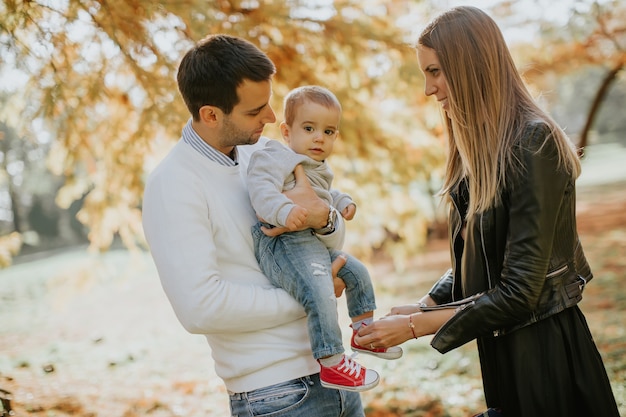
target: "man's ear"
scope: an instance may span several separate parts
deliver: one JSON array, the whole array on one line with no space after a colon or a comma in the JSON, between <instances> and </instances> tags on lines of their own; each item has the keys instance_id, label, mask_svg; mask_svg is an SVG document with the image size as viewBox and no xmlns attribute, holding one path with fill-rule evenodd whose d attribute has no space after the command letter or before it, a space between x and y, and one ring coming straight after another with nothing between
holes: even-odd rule
<instances>
[{"instance_id":1,"label":"man's ear","mask_svg":"<svg viewBox=\"0 0 626 417\"><path fill-rule=\"evenodd\" d=\"M282 136L286 143L290 143L290 129L288 125L284 122L281 122L280 125L280 129Z\"/></svg>"},{"instance_id":2,"label":"man's ear","mask_svg":"<svg viewBox=\"0 0 626 417\"><path fill-rule=\"evenodd\" d=\"M199 113L200 121L208 126L213 127L217 124L220 117L221 117L222 113L220 109L214 106L205 105L199 109Z\"/></svg>"}]
</instances>

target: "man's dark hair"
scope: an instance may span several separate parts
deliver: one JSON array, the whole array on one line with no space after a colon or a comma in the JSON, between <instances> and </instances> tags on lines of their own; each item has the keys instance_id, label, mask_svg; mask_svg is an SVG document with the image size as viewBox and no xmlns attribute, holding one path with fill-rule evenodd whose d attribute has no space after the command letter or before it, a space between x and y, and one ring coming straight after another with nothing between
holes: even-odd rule
<instances>
[{"instance_id":1,"label":"man's dark hair","mask_svg":"<svg viewBox=\"0 0 626 417\"><path fill-rule=\"evenodd\" d=\"M249 41L240 38L227 35L220 34L209 36L198 42L196 46L185 54L178 69L177 79L179 90L194 120L199 120L199 110L202 106L209 105L217 107L226 114L230 114L234 106L238 104L237 87L245 80L256 82L269 80L275 72L275 66L266 54Z\"/></svg>"}]
</instances>

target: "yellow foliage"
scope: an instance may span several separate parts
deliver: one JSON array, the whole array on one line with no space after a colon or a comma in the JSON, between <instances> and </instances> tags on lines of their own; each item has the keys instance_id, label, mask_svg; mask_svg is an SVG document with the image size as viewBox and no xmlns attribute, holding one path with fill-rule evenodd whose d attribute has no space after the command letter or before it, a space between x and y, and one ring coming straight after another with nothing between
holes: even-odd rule
<instances>
[{"instance_id":1,"label":"yellow foliage","mask_svg":"<svg viewBox=\"0 0 626 417\"><path fill-rule=\"evenodd\" d=\"M411 110L395 115L395 109L380 107L379 102L393 99L396 108L408 109L419 94L411 92L416 81L415 64L404 64L416 60L406 32L393 23L410 9L404 2L339 0L316 11L296 3L269 1L251 2L225 1L215 3L173 0L155 3L147 0L116 0L85 2L71 0L65 5L46 6L43 1L5 4L10 22L3 29L15 38L14 51L16 56L35 58L38 63L27 87L32 101L40 103L39 113L47 122L47 129L55 134L55 142L48 159L50 170L66 179L55 200L65 209L75 200L85 197L78 219L88 227L92 249L106 250L117 235L130 247L144 243L140 223L145 163L154 154L162 154L155 138L164 136L176 141L188 116L174 82L178 61L192 43L211 33L223 32L248 38L265 50L277 65L273 103L278 115L282 113L282 98L291 88L304 84L320 84L331 88L341 101L345 111L342 127L342 142L333 165L339 185L359 201L361 225L367 225L373 219L403 219L417 233L423 233L409 219L427 220L415 204L405 204L402 214L392 205L384 204L387 187L392 186L399 195L407 195L416 181L423 179L422 171L434 169L442 157L419 147L432 147L431 141L414 141L405 129L389 129L388 126L407 126L427 137L428 131ZM41 50L30 49L33 38L39 38ZM420 241L412 237L402 239L413 247ZM361 240L364 247L386 243ZM277 127L269 127L266 133L278 137ZM379 227L395 230L401 227L382 223Z\"/></svg>"},{"instance_id":2,"label":"yellow foliage","mask_svg":"<svg viewBox=\"0 0 626 417\"><path fill-rule=\"evenodd\" d=\"M5 268L11 265L13 260L13 257L16 256L21 248L23 241L21 234L16 232L11 233L11 234L0 237L0 268Z\"/></svg>"},{"instance_id":3,"label":"yellow foliage","mask_svg":"<svg viewBox=\"0 0 626 417\"><path fill-rule=\"evenodd\" d=\"M416 252L425 242L427 225L435 216L420 199L429 199L438 186L445 157L443 134L439 109L423 95L422 79L412 47L414 31L431 17L417 3L400 0L336 0L314 9L305 2L223 0L215 3L195 0L108 0L53 2L39 0L24 2L4 2L0 34L6 38L16 62L32 75L23 98L37 110L35 116L44 118L55 140L48 162L51 170L66 179L56 198L60 207L68 207L74 200L85 197L84 205L77 218L89 227L92 248L106 251L116 234L130 247L144 244L140 223L145 167L170 144L161 139L177 140L188 115L174 82L179 59L193 43L211 33L223 32L248 38L266 52L277 66L272 103L280 119L283 97L291 88L306 84L321 84L334 91L344 107L340 139L330 163L335 173L336 186L354 197L360 207L349 236L355 251L368 255L375 250L387 251L401 268L403 258ZM537 59L526 73L532 79L547 68L556 68L579 59L594 62L624 59L623 45L618 51L607 39L623 39L624 7L616 8L585 40L560 44L552 43L541 49L544 60ZM266 134L279 138L277 126L267 126ZM413 20L409 29L398 24L409 15Z\"/></svg>"}]
</instances>

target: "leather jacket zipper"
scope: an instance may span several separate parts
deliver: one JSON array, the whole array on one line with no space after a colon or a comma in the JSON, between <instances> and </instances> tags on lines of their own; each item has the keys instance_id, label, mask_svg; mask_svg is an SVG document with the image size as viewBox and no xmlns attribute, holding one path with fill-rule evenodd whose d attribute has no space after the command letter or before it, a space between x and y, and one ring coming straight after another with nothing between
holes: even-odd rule
<instances>
[{"instance_id":1,"label":"leather jacket zipper","mask_svg":"<svg viewBox=\"0 0 626 417\"><path fill-rule=\"evenodd\" d=\"M567 264L553 271L546 274L546 278L550 278L568 270L568 266Z\"/></svg>"},{"instance_id":2,"label":"leather jacket zipper","mask_svg":"<svg viewBox=\"0 0 626 417\"><path fill-rule=\"evenodd\" d=\"M483 223L483 219L484 213L481 213L480 220L480 229L481 247L486 269L488 281L488 285L490 289L494 287L492 283L488 259L485 246L484 232Z\"/></svg>"}]
</instances>

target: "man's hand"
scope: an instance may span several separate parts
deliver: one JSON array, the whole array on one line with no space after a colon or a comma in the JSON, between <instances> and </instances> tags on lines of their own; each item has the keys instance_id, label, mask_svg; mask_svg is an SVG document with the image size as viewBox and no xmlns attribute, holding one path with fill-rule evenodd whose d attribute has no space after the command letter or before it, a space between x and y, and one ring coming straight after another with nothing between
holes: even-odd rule
<instances>
[{"instance_id":1,"label":"man's hand","mask_svg":"<svg viewBox=\"0 0 626 417\"><path fill-rule=\"evenodd\" d=\"M335 258L331 265L332 269L332 275L334 287L334 291L337 298L341 296L346 287L345 282L340 278L337 275L339 271L347 262L347 258L345 254L341 254Z\"/></svg>"},{"instance_id":2,"label":"man's hand","mask_svg":"<svg viewBox=\"0 0 626 417\"><path fill-rule=\"evenodd\" d=\"M310 184L303 167L301 165L297 165L294 170L294 175L296 183L293 189L284 192L284 194L296 204L296 206L306 210L306 218L299 227L279 227L267 228L262 225L261 229L266 236L274 237L287 232L308 229L308 228L319 229L327 225L330 207L321 199L317 195ZM293 212L293 208L289 215Z\"/></svg>"},{"instance_id":3,"label":"man's hand","mask_svg":"<svg viewBox=\"0 0 626 417\"><path fill-rule=\"evenodd\" d=\"M306 176L304 169L300 164L294 170L294 174L296 183L294 188L283 193L297 205L306 208L308 211L306 226L296 230L303 230L307 228L320 229L327 225L329 212L330 208L324 201L317 196Z\"/></svg>"}]
</instances>

